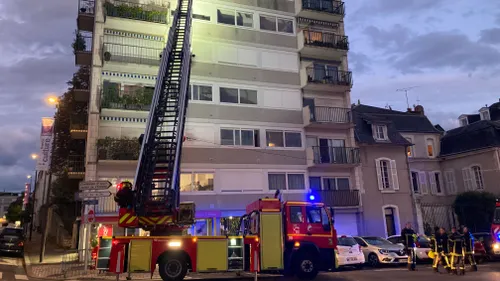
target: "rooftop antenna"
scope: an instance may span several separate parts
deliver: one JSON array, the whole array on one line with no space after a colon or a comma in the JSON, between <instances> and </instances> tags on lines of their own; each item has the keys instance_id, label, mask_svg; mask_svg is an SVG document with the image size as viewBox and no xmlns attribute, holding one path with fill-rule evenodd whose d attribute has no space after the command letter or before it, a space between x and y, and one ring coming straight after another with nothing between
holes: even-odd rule
<instances>
[{"instance_id":1,"label":"rooftop antenna","mask_svg":"<svg viewBox=\"0 0 500 281\"><path fill-rule=\"evenodd\" d=\"M392 110L392 108L390 104L388 103L386 103L385 108L391 110Z\"/></svg>"},{"instance_id":2,"label":"rooftop antenna","mask_svg":"<svg viewBox=\"0 0 500 281\"><path fill-rule=\"evenodd\" d=\"M396 91L404 91L405 93L406 100L407 106L407 108L411 108L409 107L408 92L408 91L414 88L418 87L420 86L413 86L409 87L396 89Z\"/></svg>"}]
</instances>

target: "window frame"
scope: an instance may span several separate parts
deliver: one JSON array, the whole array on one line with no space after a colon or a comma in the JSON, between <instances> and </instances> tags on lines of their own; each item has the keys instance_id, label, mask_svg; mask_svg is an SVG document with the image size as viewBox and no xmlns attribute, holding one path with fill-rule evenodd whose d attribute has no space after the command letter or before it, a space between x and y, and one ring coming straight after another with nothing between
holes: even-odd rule
<instances>
[{"instance_id":1,"label":"window frame","mask_svg":"<svg viewBox=\"0 0 500 281\"><path fill-rule=\"evenodd\" d=\"M407 157L409 158L413 158L415 157L414 146L415 145L408 145L407 150ZM413 139L410 137L405 137L406 140L413 144Z\"/></svg>"},{"instance_id":2,"label":"window frame","mask_svg":"<svg viewBox=\"0 0 500 281\"><path fill-rule=\"evenodd\" d=\"M479 111L481 120L491 120L491 117L490 113L489 108L485 108L485 109Z\"/></svg>"},{"instance_id":3,"label":"window frame","mask_svg":"<svg viewBox=\"0 0 500 281\"><path fill-rule=\"evenodd\" d=\"M472 184L473 189L476 190L483 190L485 189L483 172L482 171L481 165L477 164L474 164L470 166L470 174L473 181ZM477 168L477 172L475 169L473 168ZM480 186L478 185L479 183L480 185Z\"/></svg>"},{"instance_id":4,"label":"window frame","mask_svg":"<svg viewBox=\"0 0 500 281\"><path fill-rule=\"evenodd\" d=\"M373 131L373 138L377 141L384 141L388 140L387 125L383 124L374 124L372 129ZM379 135L379 128L383 129L382 130L383 138L380 138Z\"/></svg>"},{"instance_id":5,"label":"window frame","mask_svg":"<svg viewBox=\"0 0 500 281\"><path fill-rule=\"evenodd\" d=\"M469 125L468 122L468 118L466 117L461 117L463 118L459 118L459 123L461 127Z\"/></svg>"},{"instance_id":6,"label":"window frame","mask_svg":"<svg viewBox=\"0 0 500 281\"><path fill-rule=\"evenodd\" d=\"M191 176L191 190L189 191L183 191L183 193L187 193L191 195L198 194L204 194L211 193L215 193L216 191L215 181L216 175L215 171L181 171L181 173L179 174L190 174ZM205 190L201 191L193 190L194 185L194 181L196 173L197 174L212 174L213 176L213 186L212 190ZM180 182L180 176L179 177L179 184Z\"/></svg>"},{"instance_id":7,"label":"window frame","mask_svg":"<svg viewBox=\"0 0 500 281\"><path fill-rule=\"evenodd\" d=\"M444 176L446 189L448 194L451 195L457 194L457 189L455 175L454 170L450 169L444 171Z\"/></svg>"},{"instance_id":8,"label":"window frame","mask_svg":"<svg viewBox=\"0 0 500 281\"><path fill-rule=\"evenodd\" d=\"M435 195L441 196L445 194L444 191L443 179L441 171L437 170L429 172L429 180L431 187L431 192L434 196ZM439 187L440 190L438 190L438 185Z\"/></svg>"},{"instance_id":9,"label":"window frame","mask_svg":"<svg viewBox=\"0 0 500 281\"><path fill-rule=\"evenodd\" d=\"M210 103L214 102L214 89L213 85L200 83L191 83L189 87L189 102L197 102ZM193 99L194 93L194 88L195 86L200 87L206 87L211 89L211 99L210 101L206 100L197 99ZM198 98L200 97L199 91L198 93Z\"/></svg>"},{"instance_id":10,"label":"window frame","mask_svg":"<svg viewBox=\"0 0 500 281\"><path fill-rule=\"evenodd\" d=\"M414 194L422 194L422 191L420 183L420 175L418 171L415 171L411 170L410 173L411 184L412 190ZM413 180L413 175L415 174L416 176L416 187L415 189L415 184Z\"/></svg>"},{"instance_id":11,"label":"window frame","mask_svg":"<svg viewBox=\"0 0 500 281\"><path fill-rule=\"evenodd\" d=\"M268 171L267 174L267 188L269 192L274 192L278 189L271 189L269 183L269 175L285 175L285 182L286 190L280 190L281 193L281 191L288 192L294 192L303 193L303 192L308 190L308 185L306 181L309 178L306 178L306 173L302 171L295 171L297 172L292 171L288 172L278 171ZM288 175L302 175L303 179L304 189L290 189Z\"/></svg>"},{"instance_id":12,"label":"window frame","mask_svg":"<svg viewBox=\"0 0 500 281\"><path fill-rule=\"evenodd\" d=\"M379 191L383 193L392 193L397 191L400 189L399 184L399 176L397 170L397 164L396 160L391 159L382 157L375 159L375 164L376 174L378 186ZM388 163L387 169L388 181L389 187L384 183L383 174L383 162Z\"/></svg>"},{"instance_id":13,"label":"window frame","mask_svg":"<svg viewBox=\"0 0 500 281\"><path fill-rule=\"evenodd\" d=\"M259 97L259 91L258 89L250 88L243 88L228 86L219 86L219 103L224 105L229 104L235 105L254 106L259 106L259 100L258 95ZM238 102L235 103L226 101L222 101L222 89L229 89L233 90L236 89L237 91L237 98ZM241 100L241 92L242 90L247 91L251 91L255 92L256 96L256 103L242 103Z\"/></svg>"},{"instance_id":14,"label":"window frame","mask_svg":"<svg viewBox=\"0 0 500 281\"><path fill-rule=\"evenodd\" d=\"M247 128L240 128L224 127L220 127L219 131L220 133L219 135L220 139L219 141L221 146L226 147L232 146L243 147L259 147L261 146L257 146L256 139L256 131L259 129ZM222 131L225 130L229 131L229 130L233 131L233 144L223 144L222 141ZM242 144L242 131L251 131L252 133L252 145L246 145ZM236 144L235 132L239 130L239 144Z\"/></svg>"},{"instance_id":15,"label":"window frame","mask_svg":"<svg viewBox=\"0 0 500 281\"><path fill-rule=\"evenodd\" d=\"M242 9L226 8L217 7L216 10L216 15L217 13L216 20L216 24L241 28L250 29L255 29L255 14L257 14L253 11L246 11ZM219 18L218 17L219 10L231 11L233 12L233 16L234 24L225 23L219 22ZM252 16L252 26L238 25L237 14L238 12L244 14L251 14Z\"/></svg>"},{"instance_id":16,"label":"window frame","mask_svg":"<svg viewBox=\"0 0 500 281\"><path fill-rule=\"evenodd\" d=\"M301 131L284 130L274 129L265 129L265 138L266 148L271 149L299 149L304 148L303 136L303 132ZM269 146L268 136L268 132L277 133L281 133L282 136L283 146ZM291 133L300 134L300 146L287 146L286 137L286 133Z\"/></svg>"},{"instance_id":17,"label":"window frame","mask_svg":"<svg viewBox=\"0 0 500 281\"><path fill-rule=\"evenodd\" d=\"M385 210L391 208L393 212L392 215L393 215L395 230L395 234L393 235L398 235L398 233L401 233L400 213L399 207L396 205L388 204L390 205L383 205L381 209L382 209L382 216L384 224L384 227L385 237L389 237L387 230L387 226L386 215Z\"/></svg>"},{"instance_id":18,"label":"window frame","mask_svg":"<svg viewBox=\"0 0 500 281\"><path fill-rule=\"evenodd\" d=\"M334 179L335 183L335 189L332 190L339 191L339 190L341 191L346 189L339 189L338 179L347 179L348 181L349 189L347 190L352 190L351 180L349 176L326 176L324 177L320 177L321 181L321 190L326 190L328 191L333 189L326 189L325 187L324 180L333 179Z\"/></svg>"},{"instance_id":19,"label":"window frame","mask_svg":"<svg viewBox=\"0 0 500 281\"><path fill-rule=\"evenodd\" d=\"M436 155L435 142L434 138L430 137L427 137L426 140L426 153L428 158L436 158ZM429 150L429 145L432 151L432 155L430 155Z\"/></svg>"},{"instance_id":20,"label":"window frame","mask_svg":"<svg viewBox=\"0 0 500 281\"><path fill-rule=\"evenodd\" d=\"M266 14L267 13L258 13L258 19L259 25L258 30L262 32L266 32L282 34L290 36L294 36L296 34L295 25L296 27L295 19L282 16ZM275 29L274 30L262 29L261 22L261 17L270 18L274 18ZM279 20L290 21L292 22L292 31L291 33L287 32L279 31Z\"/></svg>"},{"instance_id":21,"label":"window frame","mask_svg":"<svg viewBox=\"0 0 500 281\"><path fill-rule=\"evenodd\" d=\"M390 190L391 188L391 183L389 174L390 168L390 161L384 159L379 161L380 165L381 179L383 190ZM386 170L385 172L384 169L384 163L385 165ZM384 176L384 172L387 174L385 175Z\"/></svg>"}]
</instances>

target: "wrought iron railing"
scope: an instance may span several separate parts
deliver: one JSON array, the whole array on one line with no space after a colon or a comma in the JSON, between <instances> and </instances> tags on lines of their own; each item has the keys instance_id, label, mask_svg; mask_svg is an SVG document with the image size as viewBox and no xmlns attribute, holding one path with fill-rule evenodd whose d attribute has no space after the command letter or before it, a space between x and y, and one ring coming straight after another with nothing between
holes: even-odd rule
<instances>
[{"instance_id":1,"label":"wrought iron railing","mask_svg":"<svg viewBox=\"0 0 500 281\"><path fill-rule=\"evenodd\" d=\"M156 23L168 23L168 7L165 1L153 1L149 4L144 4L124 1L122 0L107 0L104 4L106 15L112 17L117 17L136 20L151 22Z\"/></svg>"},{"instance_id":2,"label":"wrought iron railing","mask_svg":"<svg viewBox=\"0 0 500 281\"><path fill-rule=\"evenodd\" d=\"M94 15L95 13L95 0L79 0L78 8L79 7L78 13L81 14L90 15Z\"/></svg>"},{"instance_id":3,"label":"wrought iron railing","mask_svg":"<svg viewBox=\"0 0 500 281\"><path fill-rule=\"evenodd\" d=\"M359 148L349 147L342 147L320 146L315 146L311 148L313 149L314 161L315 164L360 164L360 159Z\"/></svg>"},{"instance_id":4,"label":"wrought iron railing","mask_svg":"<svg viewBox=\"0 0 500 281\"><path fill-rule=\"evenodd\" d=\"M358 190L322 190L317 192L319 195L321 202L330 207L356 207L360 205L360 198Z\"/></svg>"},{"instance_id":5,"label":"wrought iron railing","mask_svg":"<svg viewBox=\"0 0 500 281\"><path fill-rule=\"evenodd\" d=\"M68 172L73 173L80 173L85 172L85 156L81 155L72 155L68 156Z\"/></svg>"},{"instance_id":6,"label":"wrought iron railing","mask_svg":"<svg viewBox=\"0 0 500 281\"><path fill-rule=\"evenodd\" d=\"M308 67L306 69L308 80L308 82L313 83L340 85L351 86L352 84L352 71L342 71L334 69L326 69L323 67Z\"/></svg>"},{"instance_id":7,"label":"wrought iron railing","mask_svg":"<svg viewBox=\"0 0 500 281\"><path fill-rule=\"evenodd\" d=\"M345 7L344 2L339 1L327 0L302 0L302 8L304 9L313 10L335 14L341 15L345 15Z\"/></svg>"},{"instance_id":8,"label":"wrought iron railing","mask_svg":"<svg viewBox=\"0 0 500 281\"><path fill-rule=\"evenodd\" d=\"M304 44L307 45L319 47L334 48L336 49L347 50L349 49L348 38L347 36L343 36L332 33L318 31L304 30Z\"/></svg>"},{"instance_id":9,"label":"wrought iron railing","mask_svg":"<svg viewBox=\"0 0 500 281\"><path fill-rule=\"evenodd\" d=\"M98 160L137 160L139 156L140 146L139 142L137 138L133 138L129 139L128 138L118 139L108 137L104 139L99 139L97 142L98 156Z\"/></svg>"},{"instance_id":10,"label":"wrought iron railing","mask_svg":"<svg viewBox=\"0 0 500 281\"><path fill-rule=\"evenodd\" d=\"M76 33L75 38L73 45L74 53L80 53L84 52L87 53L91 53L92 51L92 45L93 40L92 33L88 32L84 32L80 31L80 32Z\"/></svg>"},{"instance_id":11,"label":"wrought iron railing","mask_svg":"<svg viewBox=\"0 0 500 281\"><path fill-rule=\"evenodd\" d=\"M131 63L151 65L157 66L160 62L160 58L163 51L162 49L145 47L136 46L130 45L126 45L111 43L103 43L103 55L105 61L114 61L118 62Z\"/></svg>"},{"instance_id":12,"label":"wrought iron railing","mask_svg":"<svg viewBox=\"0 0 500 281\"><path fill-rule=\"evenodd\" d=\"M350 123L352 120L351 109L349 108L334 107L320 106L314 106L313 110L309 105L310 113L310 122L333 123Z\"/></svg>"}]
</instances>

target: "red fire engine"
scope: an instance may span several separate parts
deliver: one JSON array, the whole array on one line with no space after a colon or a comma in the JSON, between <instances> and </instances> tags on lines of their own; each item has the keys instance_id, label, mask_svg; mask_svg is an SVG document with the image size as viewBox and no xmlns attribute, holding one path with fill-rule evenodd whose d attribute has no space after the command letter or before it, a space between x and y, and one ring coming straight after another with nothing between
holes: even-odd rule
<instances>
[{"instance_id":1,"label":"red fire engine","mask_svg":"<svg viewBox=\"0 0 500 281\"><path fill-rule=\"evenodd\" d=\"M286 274L295 274L302 279L313 279L319 270L326 270L336 267L336 235L329 212L321 203L305 202L287 202L282 204L279 199L261 199L247 206L246 213L240 221L237 236L194 237L185 235L186 229L195 222L195 204L191 202L180 202L180 163L188 99L188 91L191 65L190 38L193 0L178 0L167 43L163 53L145 132L139 139L141 148L134 184L127 182L122 183L114 199L120 205L118 226L129 228L141 228L150 232L151 236L138 237L134 236L112 237L109 249L109 264L103 266L111 272L154 272L157 266L162 279L166 281L178 281L184 278L188 270L195 272L247 271L251 272L282 271Z\"/></svg>"},{"instance_id":2,"label":"red fire engine","mask_svg":"<svg viewBox=\"0 0 500 281\"><path fill-rule=\"evenodd\" d=\"M493 237L493 241L497 243L493 244L494 255L500 255L500 198L496 198L496 206L494 214L494 216L491 229L491 233Z\"/></svg>"}]
</instances>

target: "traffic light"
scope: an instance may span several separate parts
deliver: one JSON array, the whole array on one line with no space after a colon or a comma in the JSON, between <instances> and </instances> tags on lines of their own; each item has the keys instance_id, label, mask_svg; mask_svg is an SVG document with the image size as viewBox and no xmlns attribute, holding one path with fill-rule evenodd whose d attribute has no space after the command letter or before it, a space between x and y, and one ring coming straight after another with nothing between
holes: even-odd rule
<instances>
[{"instance_id":1,"label":"traffic light","mask_svg":"<svg viewBox=\"0 0 500 281\"><path fill-rule=\"evenodd\" d=\"M134 198L134 193L132 189L132 185L129 181L125 181L118 184L117 185L117 190L116 194L114 198L115 202L118 203L119 207L122 208L131 208L133 204Z\"/></svg>"}]
</instances>

